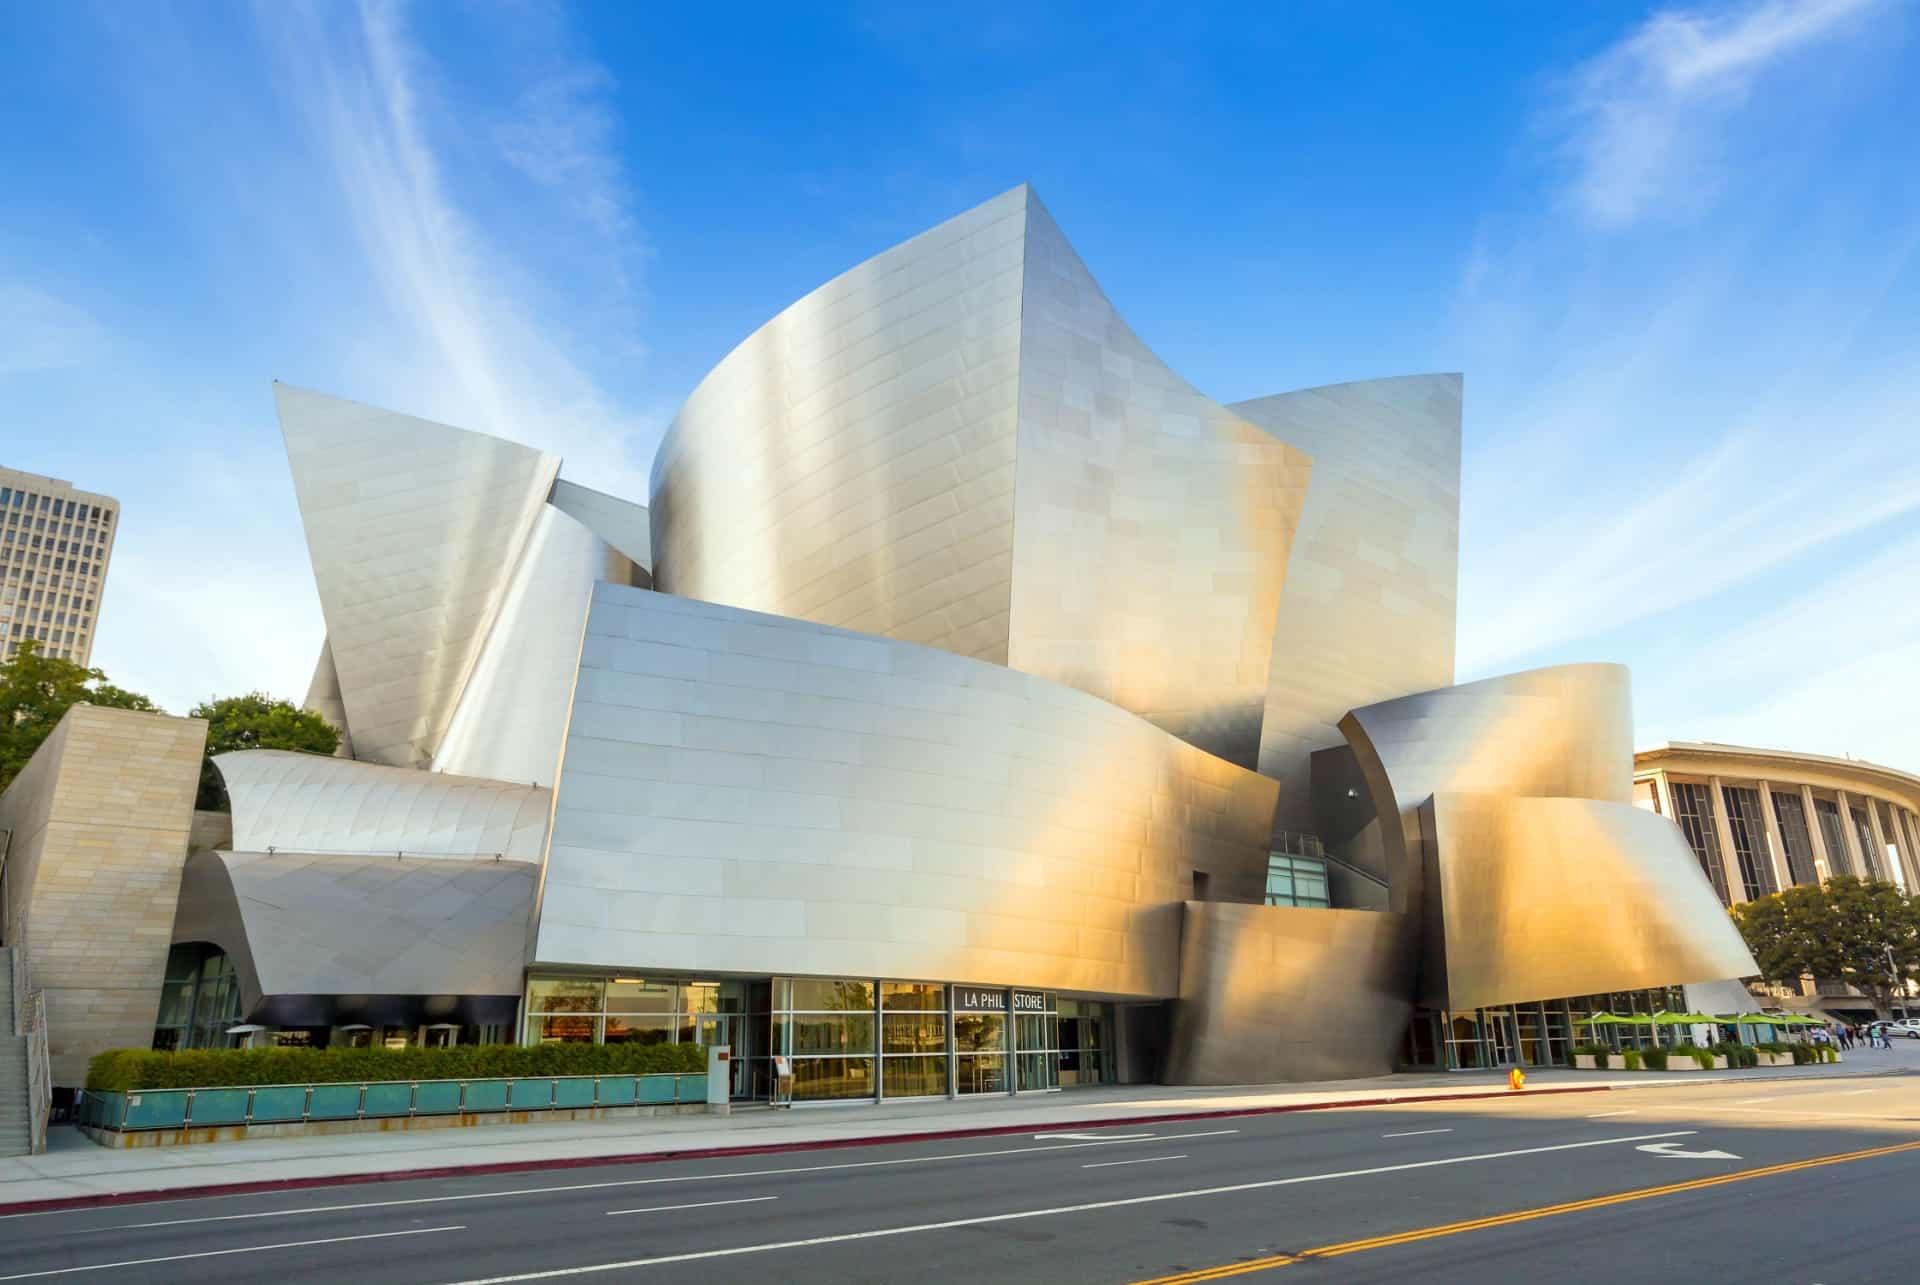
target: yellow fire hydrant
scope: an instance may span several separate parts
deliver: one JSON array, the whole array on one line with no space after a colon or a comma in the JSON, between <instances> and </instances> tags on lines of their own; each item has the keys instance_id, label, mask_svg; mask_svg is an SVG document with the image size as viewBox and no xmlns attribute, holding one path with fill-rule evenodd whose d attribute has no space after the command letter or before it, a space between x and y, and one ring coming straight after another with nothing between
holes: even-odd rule
<instances>
[{"instance_id":1,"label":"yellow fire hydrant","mask_svg":"<svg viewBox=\"0 0 1920 1285\"><path fill-rule=\"evenodd\" d=\"M1525 1083L1525 1077L1520 1068L1516 1066L1510 1070L1509 1079L1509 1089L1515 1091L1523 1090Z\"/></svg>"}]
</instances>

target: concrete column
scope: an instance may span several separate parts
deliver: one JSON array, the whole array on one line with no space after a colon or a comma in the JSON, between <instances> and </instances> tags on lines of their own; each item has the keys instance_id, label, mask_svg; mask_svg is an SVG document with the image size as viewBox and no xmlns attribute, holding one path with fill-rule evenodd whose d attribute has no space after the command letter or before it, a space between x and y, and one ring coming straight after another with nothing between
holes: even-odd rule
<instances>
[{"instance_id":1,"label":"concrete column","mask_svg":"<svg viewBox=\"0 0 1920 1285\"><path fill-rule=\"evenodd\" d=\"M1817 875L1822 882L1832 876L1832 865L1822 829L1820 825L1813 795L1810 786L1802 785L1800 789L1806 824L1809 832Z\"/></svg>"},{"instance_id":2,"label":"concrete column","mask_svg":"<svg viewBox=\"0 0 1920 1285\"><path fill-rule=\"evenodd\" d=\"M1876 850L1876 863L1887 870L1885 876L1905 890L1905 871L1899 868L1901 863L1897 855L1888 855L1888 838L1881 821L1879 801L1868 795L1862 799L1866 806L1869 824Z\"/></svg>"},{"instance_id":3,"label":"concrete column","mask_svg":"<svg viewBox=\"0 0 1920 1285\"><path fill-rule=\"evenodd\" d=\"M1669 780L1665 771L1658 771L1655 776L1655 786L1661 814L1671 821L1677 821Z\"/></svg>"},{"instance_id":4,"label":"concrete column","mask_svg":"<svg viewBox=\"0 0 1920 1285\"><path fill-rule=\"evenodd\" d=\"M1837 790L1836 795L1842 826L1843 835L1856 872L1863 878L1871 877L1878 863L1868 864L1858 838L1858 831L1852 816L1852 800L1845 790Z\"/></svg>"},{"instance_id":5,"label":"concrete column","mask_svg":"<svg viewBox=\"0 0 1920 1285\"><path fill-rule=\"evenodd\" d=\"M1773 793L1770 782L1763 780L1758 782L1756 787L1760 801L1776 890L1783 890L1793 886L1794 882L1786 857L1786 850L1773 803Z\"/></svg>"},{"instance_id":6,"label":"concrete column","mask_svg":"<svg viewBox=\"0 0 1920 1285\"><path fill-rule=\"evenodd\" d=\"M1740 870L1732 839L1730 825L1724 803L1722 779L1716 776L1708 778L1712 813L1727 885L1730 904L1739 904L1748 900L1745 894L1745 882Z\"/></svg>"},{"instance_id":7,"label":"concrete column","mask_svg":"<svg viewBox=\"0 0 1920 1285\"><path fill-rule=\"evenodd\" d=\"M1896 809L1904 837L1903 851L1907 861L1909 880L1909 893L1920 891L1920 820L1914 813L1901 809Z\"/></svg>"}]
</instances>

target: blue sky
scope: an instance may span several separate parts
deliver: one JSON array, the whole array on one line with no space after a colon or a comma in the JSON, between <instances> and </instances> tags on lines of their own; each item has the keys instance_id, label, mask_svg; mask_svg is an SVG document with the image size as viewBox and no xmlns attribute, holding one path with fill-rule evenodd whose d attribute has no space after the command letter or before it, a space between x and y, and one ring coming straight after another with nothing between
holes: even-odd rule
<instances>
[{"instance_id":1,"label":"blue sky","mask_svg":"<svg viewBox=\"0 0 1920 1285\"><path fill-rule=\"evenodd\" d=\"M1765 0L1697 7L1530 4L567 6L447 3L71 4L9 7L0 74L0 461L118 495L125 508L95 663L173 708L252 686L301 697L322 632L268 390L276 378L515 438L564 454L572 478L639 498L661 428L705 369L776 310L843 269L1020 181L1031 181L1139 334L1200 387L1225 401L1346 379L1443 368L1466 374L1460 678L1582 658L1633 666L1639 740L1712 739L1856 755L1920 771L1920 48L1910 0Z\"/></svg>"}]
</instances>

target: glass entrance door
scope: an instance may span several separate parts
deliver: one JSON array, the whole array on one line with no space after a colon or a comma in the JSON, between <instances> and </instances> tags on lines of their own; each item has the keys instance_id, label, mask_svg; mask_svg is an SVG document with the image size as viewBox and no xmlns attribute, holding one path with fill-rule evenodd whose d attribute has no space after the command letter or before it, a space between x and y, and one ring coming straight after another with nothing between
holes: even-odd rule
<instances>
[{"instance_id":1,"label":"glass entrance door","mask_svg":"<svg viewBox=\"0 0 1920 1285\"><path fill-rule=\"evenodd\" d=\"M1489 1051L1490 1065L1499 1066L1516 1064L1520 1059L1519 1039L1514 1016L1511 1012L1487 1012L1483 1014L1482 1031Z\"/></svg>"},{"instance_id":2,"label":"glass entrance door","mask_svg":"<svg viewBox=\"0 0 1920 1285\"><path fill-rule=\"evenodd\" d=\"M735 1099L750 1098L752 1091L751 1071L754 1052L743 1047L746 1024L739 1014L700 1014L695 1017L696 1039L701 1046L725 1045L730 1047L730 1096Z\"/></svg>"}]
</instances>

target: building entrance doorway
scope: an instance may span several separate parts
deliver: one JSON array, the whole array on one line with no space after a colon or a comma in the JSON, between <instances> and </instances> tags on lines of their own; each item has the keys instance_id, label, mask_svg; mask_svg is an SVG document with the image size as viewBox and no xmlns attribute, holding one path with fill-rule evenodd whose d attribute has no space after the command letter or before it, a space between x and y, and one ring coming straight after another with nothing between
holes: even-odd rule
<instances>
[{"instance_id":1,"label":"building entrance doorway","mask_svg":"<svg viewBox=\"0 0 1920 1285\"><path fill-rule=\"evenodd\" d=\"M694 1021L697 1043L702 1046L725 1045L730 1047L730 1097L737 1100L755 1097L754 1065L764 1050L750 1049L746 1045L751 1042L750 1023L743 1014L696 1014Z\"/></svg>"}]
</instances>

